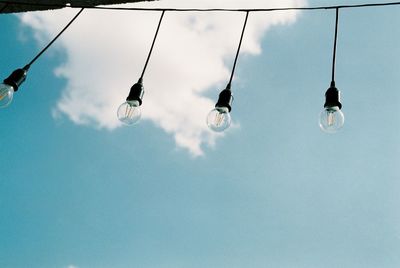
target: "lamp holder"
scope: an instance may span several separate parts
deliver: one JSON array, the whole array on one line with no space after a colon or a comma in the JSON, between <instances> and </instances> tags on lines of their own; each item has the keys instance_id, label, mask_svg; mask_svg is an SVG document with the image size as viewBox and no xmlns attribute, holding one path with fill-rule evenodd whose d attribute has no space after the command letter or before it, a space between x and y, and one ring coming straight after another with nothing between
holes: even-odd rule
<instances>
[{"instance_id":1,"label":"lamp holder","mask_svg":"<svg viewBox=\"0 0 400 268\"><path fill-rule=\"evenodd\" d=\"M220 92L218 100L215 106L216 108L220 107L224 107L228 108L229 112L231 111L231 107L233 100L233 98L232 93L230 89L230 85L228 85L226 89L225 89Z\"/></svg>"},{"instance_id":2,"label":"lamp holder","mask_svg":"<svg viewBox=\"0 0 400 268\"><path fill-rule=\"evenodd\" d=\"M326 108L331 107L335 107L336 105L340 109L342 108L342 104L340 102L340 91L336 88L335 83L336 82L332 81L330 86L326 92L325 94L325 98L326 100L324 106Z\"/></svg>"},{"instance_id":3,"label":"lamp holder","mask_svg":"<svg viewBox=\"0 0 400 268\"><path fill-rule=\"evenodd\" d=\"M27 74L27 69L25 68L19 68L21 69L17 69L12 72L9 77L8 77L3 81L4 83L13 87L14 91L17 91L20 85L25 81Z\"/></svg>"},{"instance_id":4,"label":"lamp holder","mask_svg":"<svg viewBox=\"0 0 400 268\"><path fill-rule=\"evenodd\" d=\"M142 104L142 100L144 93L144 89L142 81L142 78L140 78L137 83L134 84L131 88L128 96L126 99L126 101L138 101L140 106Z\"/></svg>"}]
</instances>

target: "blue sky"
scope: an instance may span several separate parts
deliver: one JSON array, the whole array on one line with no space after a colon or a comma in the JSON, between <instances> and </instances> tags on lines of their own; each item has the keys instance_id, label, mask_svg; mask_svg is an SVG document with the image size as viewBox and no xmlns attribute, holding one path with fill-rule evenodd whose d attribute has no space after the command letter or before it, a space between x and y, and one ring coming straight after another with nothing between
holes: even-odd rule
<instances>
[{"instance_id":1,"label":"blue sky","mask_svg":"<svg viewBox=\"0 0 400 268\"><path fill-rule=\"evenodd\" d=\"M338 51L336 85L341 90L345 125L340 133L329 135L320 131L317 122L330 81L334 11L313 11L300 13L295 23L273 26L263 38L260 55L241 54L233 87L235 98L232 115L238 127L231 128L224 137L217 139L214 147L203 146L203 156L195 157L185 148L177 146L172 134L150 120L144 120L136 127L110 129L78 124L66 116L54 116L54 111L69 81L54 75L54 70L66 61L67 54L60 48L48 51L30 70L27 80L16 94L12 106L0 111L2 141L0 157L2 168L0 175L0 267L81 268L137 267L144 268L226 268L252 267L301 268L367 267L396 268L400 266L400 172L399 168L400 156L399 76L400 52L399 7L341 10ZM40 48L31 29L23 26L16 15L0 15L1 44L0 76L5 77L14 69L23 66ZM214 99L221 88L216 88L206 94ZM326 1L309 1L309 5L326 4ZM329 4L345 2L331 0Z\"/></svg>"}]
</instances>

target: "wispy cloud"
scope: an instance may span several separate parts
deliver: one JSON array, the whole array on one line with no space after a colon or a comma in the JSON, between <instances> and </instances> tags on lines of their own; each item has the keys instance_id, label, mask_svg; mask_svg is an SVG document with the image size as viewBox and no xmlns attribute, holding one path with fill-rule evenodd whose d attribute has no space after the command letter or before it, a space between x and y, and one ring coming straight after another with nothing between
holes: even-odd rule
<instances>
[{"instance_id":1,"label":"wispy cloud","mask_svg":"<svg viewBox=\"0 0 400 268\"><path fill-rule=\"evenodd\" d=\"M235 53L244 17L244 13L166 13L155 49L147 70L144 81L145 92L142 116L144 120L149 120L175 138L177 146L185 148L195 157L203 154L202 146L206 145L213 146L217 138L223 136L210 132L206 127L205 118L209 110L213 108L218 92L224 88L229 75L233 57ZM66 61L54 71L58 76L66 79L67 83L61 98L54 109L54 114L58 116L65 115L76 124L92 126L111 130L121 126L116 117L116 109L125 99L131 85L137 81L147 55L160 13L153 12L106 11L94 10L86 10L58 42L66 53ZM250 16L241 54L259 55L261 39L268 29L275 25L294 23L298 13L293 11L286 12L254 13ZM34 30L36 39L42 42L55 35L77 10L64 10L47 12L27 13L20 16L21 22ZM146 3L141 5L200 7L260 7L283 6L303 6L307 0L270 0L224 1L204 0L192 1L165 0L154 3ZM206 96L214 95L212 99Z\"/></svg>"}]
</instances>

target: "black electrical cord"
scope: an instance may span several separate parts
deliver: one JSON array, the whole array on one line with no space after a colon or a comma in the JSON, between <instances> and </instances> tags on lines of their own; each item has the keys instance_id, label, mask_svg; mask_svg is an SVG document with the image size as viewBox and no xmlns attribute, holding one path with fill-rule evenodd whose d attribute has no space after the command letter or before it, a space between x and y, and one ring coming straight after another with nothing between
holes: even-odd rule
<instances>
[{"instance_id":1,"label":"black electrical cord","mask_svg":"<svg viewBox=\"0 0 400 268\"><path fill-rule=\"evenodd\" d=\"M5 3L15 5L24 5L48 7L57 8L57 7L62 8L66 7L73 8L97 9L108 10L119 10L142 11L165 11L188 12L213 12L217 11L238 12L244 12L248 11L255 12L283 11L297 10L301 11L302 10L324 10L342 8L359 8L374 7L387 6L400 5L400 2L369 3L362 4L344 5L319 6L313 7L289 7L267 8L243 9L217 8L207 8L203 9L195 8L151 8L129 7L102 6L76 5L72 6L69 4L59 5L55 4L35 3L22 2L12 1L6 1L0 0L0 3Z\"/></svg>"},{"instance_id":2,"label":"black electrical cord","mask_svg":"<svg viewBox=\"0 0 400 268\"><path fill-rule=\"evenodd\" d=\"M151 47L146 60L142 73L140 77L140 80L143 80L143 77L145 72L150 58L155 44L155 42L157 38L160 27L165 13L165 10L163 10L159 20L159 22L155 33Z\"/></svg>"},{"instance_id":3,"label":"black electrical cord","mask_svg":"<svg viewBox=\"0 0 400 268\"><path fill-rule=\"evenodd\" d=\"M336 8L336 13L335 26L334 41L333 52L332 69L332 83L336 82L335 81L335 72L336 58L337 42L338 30L339 12L339 8Z\"/></svg>"},{"instance_id":4,"label":"black electrical cord","mask_svg":"<svg viewBox=\"0 0 400 268\"><path fill-rule=\"evenodd\" d=\"M247 23L249 14L249 11L246 11L246 15L240 39L236 54L232 70L229 82L227 88L230 89L231 87L231 83L233 79L234 74L237 62L238 57L240 52L241 47Z\"/></svg>"},{"instance_id":5,"label":"black electrical cord","mask_svg":"<svg viewBox=\"0 0 400 268\"><path fill-rule=\"evenodd\" d=\"M26 66L22 69L29 70L30 66L49 48L64 32L75 20L79 15L83 12L84 8L81 8L81 9L70 21L48 44L48 45L41 50Z\"/></svg>"}]
</instances>

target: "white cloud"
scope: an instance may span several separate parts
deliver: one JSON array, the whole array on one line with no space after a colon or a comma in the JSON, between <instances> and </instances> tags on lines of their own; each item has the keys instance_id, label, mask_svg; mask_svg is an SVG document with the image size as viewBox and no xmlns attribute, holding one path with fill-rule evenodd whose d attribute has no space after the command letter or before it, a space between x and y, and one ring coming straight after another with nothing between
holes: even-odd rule
<instances>
[{"instance_id":1,"label":"white cloud","mask_svg":"<svg viewBox=\"0 0 400 268\"><path fill-rule=\"evenodd\" d=\"M79 268L77 266L73 265L69 265L65 268Z\"/></svg>"},{"instance_id":2,"label":"white cloud","mask_svg":"<svg viewBox=\"0 0 400 268\"><path fill-rule=\"evenodd\" d=\"M213 107L219 91L223 89L228 81L244 18L244 13L186 13L166 12L155 48L144 78L145 93L142 114L144 120L149 120L174 137L177 146L188 149L192 155L197 156L203 154L202 145L214 145L216 138L222 136L211 132L206 128L205 117ZM67 84L54 110L57 115L65 115L76 124L93 126L99 128L114 129L121 126L116 117L116 109L125 99L132 84L136 82L140 75L160 16L160 12L142 12L85 10L73 25L56 43L66 52L66 62L55 71L57 75L67 79ZM251 13L246 31L241 53L255 55L261 52L260 43L264 33L274 25L293 23L298 13L293 10L283 12ZM304 6L307 0L273 0L269 1L257 0L228 0L224 1L206 0L164 0L157 2L142 3L141 6L188 7L232 7L236 8L286 6ZM67 10L58 11L27 13L20 16L22 23L34 29L36 39L42 43L55 35L78 10ZM212 100L204 95L213 95Z\"/></svg>"}]
</instances>

